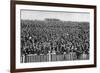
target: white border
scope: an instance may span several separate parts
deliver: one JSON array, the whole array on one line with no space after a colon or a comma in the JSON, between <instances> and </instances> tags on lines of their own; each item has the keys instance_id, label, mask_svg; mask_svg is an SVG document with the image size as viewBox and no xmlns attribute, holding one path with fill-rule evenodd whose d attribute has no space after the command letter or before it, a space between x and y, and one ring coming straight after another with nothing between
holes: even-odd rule
<instances>
[{"instance_id":1,"label":"white border","mask_svg":"<svg viewBox=\"0 0 100 73\"><path fill-rule=\"evenodd\" d=\"M16 52L16 69L31 68L47 67L62 66L68 66L81 65L94 64L94 13L93 9L88 9L80 8L76 8L62 7L57 7L43 6L28 5L16 5L16 50L15 48ZM75 12L89 12L90 14L90 60L88 60L82 61L84 60L78 61L70 61L56 62L51 62L53 63L49 62L35 63L23 63L25 64L20 63L20 11L21 9L25 9L36 10L47 10L51 11L49 10L54 11L68 11L72 12L70 11Z\"/></svg>"}]
</instances>

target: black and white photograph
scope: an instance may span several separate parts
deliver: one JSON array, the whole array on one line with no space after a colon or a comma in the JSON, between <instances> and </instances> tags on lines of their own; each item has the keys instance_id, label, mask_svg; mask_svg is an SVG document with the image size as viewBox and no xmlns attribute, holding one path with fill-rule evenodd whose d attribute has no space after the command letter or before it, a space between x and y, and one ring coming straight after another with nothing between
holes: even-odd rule
<instances>
[{"instance_id":1,"label":"black and white photograph","mask_svg":"<svg viewBox=\"0 0 100 73\"><path fill-rule=\"evenodd\" d=\"M60 61L83 60L87 60L89 59L90 41L90 21L89 23L90 18L90 14L87 12L69 12L51 11L47 11L39 10L41 11L29 10L21 10L20 12L21 20L20 18L21 25L20 23L21 30L20 34L21 34L20 38L21 45L20 49L21 53L21 63L39 62L45 62Z\"/></svg>"},{"instance_id":2,"label":"black and white photograph","mask_svg":"<svg viewBox=\"0 0 100 73\"><path fill-rule=\"evenodd\" d=\"M53 70L66 69L81 68L96 67L96 6L90 5L67 4L57 3L34 2L17 1L13 1L11 5L12 9L11 7L11 71L14 72L38 71L47 70Z\"/></svg>"}]
</instances>

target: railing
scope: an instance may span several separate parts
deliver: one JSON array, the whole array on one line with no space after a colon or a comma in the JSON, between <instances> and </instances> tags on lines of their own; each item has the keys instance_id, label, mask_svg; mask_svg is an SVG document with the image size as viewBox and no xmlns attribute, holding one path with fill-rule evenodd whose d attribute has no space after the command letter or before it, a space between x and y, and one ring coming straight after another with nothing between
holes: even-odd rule
<instances>
[{"instance_id":1,"label":"railing","mask_svg":"<svg viewBox=\"0 0 100 73\"><path fill-rule=\"evenodd\" d=\"M21 63L35 62L43 62L56 61L63 61L74 60L78 60L77 57L76 53L72 52L67 54L62 54L58 55L50 53L50 54L45 55L41 54L42 55L36 55L32 54L26 55L21 56ZM89 55L85 54L82 54L79 58L80 60L84 60L89 59Z\"/></svg>"}]
</instances>

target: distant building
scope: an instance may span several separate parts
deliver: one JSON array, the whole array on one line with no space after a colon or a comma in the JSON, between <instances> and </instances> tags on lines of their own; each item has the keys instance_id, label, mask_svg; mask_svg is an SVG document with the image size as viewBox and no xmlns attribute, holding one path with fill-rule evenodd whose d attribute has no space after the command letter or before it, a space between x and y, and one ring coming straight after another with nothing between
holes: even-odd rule
<instances>
[{"instance_id":1,"label":"distant building","mask_svg":"<svg viewBox=\"0 0 100 73\"><path fill-rule=\"evenodd\" d=\"M59 19L51 18L53 19L47 18L44 20L49 21L61 21Z\"/></svg>"}]
</instances>

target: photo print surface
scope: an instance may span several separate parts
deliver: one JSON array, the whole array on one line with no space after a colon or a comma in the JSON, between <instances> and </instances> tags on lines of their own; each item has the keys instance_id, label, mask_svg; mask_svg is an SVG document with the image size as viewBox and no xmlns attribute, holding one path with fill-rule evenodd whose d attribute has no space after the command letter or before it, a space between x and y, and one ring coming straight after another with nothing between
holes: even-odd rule
<instances>
[{"instance_id":1,"label":"photo print surface","mask_svg":"<svg viewBox=\"0 0 100 73\"><path fill-rule=\"evenodd\" d=\"M89 60L90 58L90 13L88 12L79 12L57 11L41 10L37 10L21 9L20 12L20 46L20 63L31 63L48 62L56 62L61 61L59 62L66 61L72 61Z\"/></svg>"}]
</instances>

